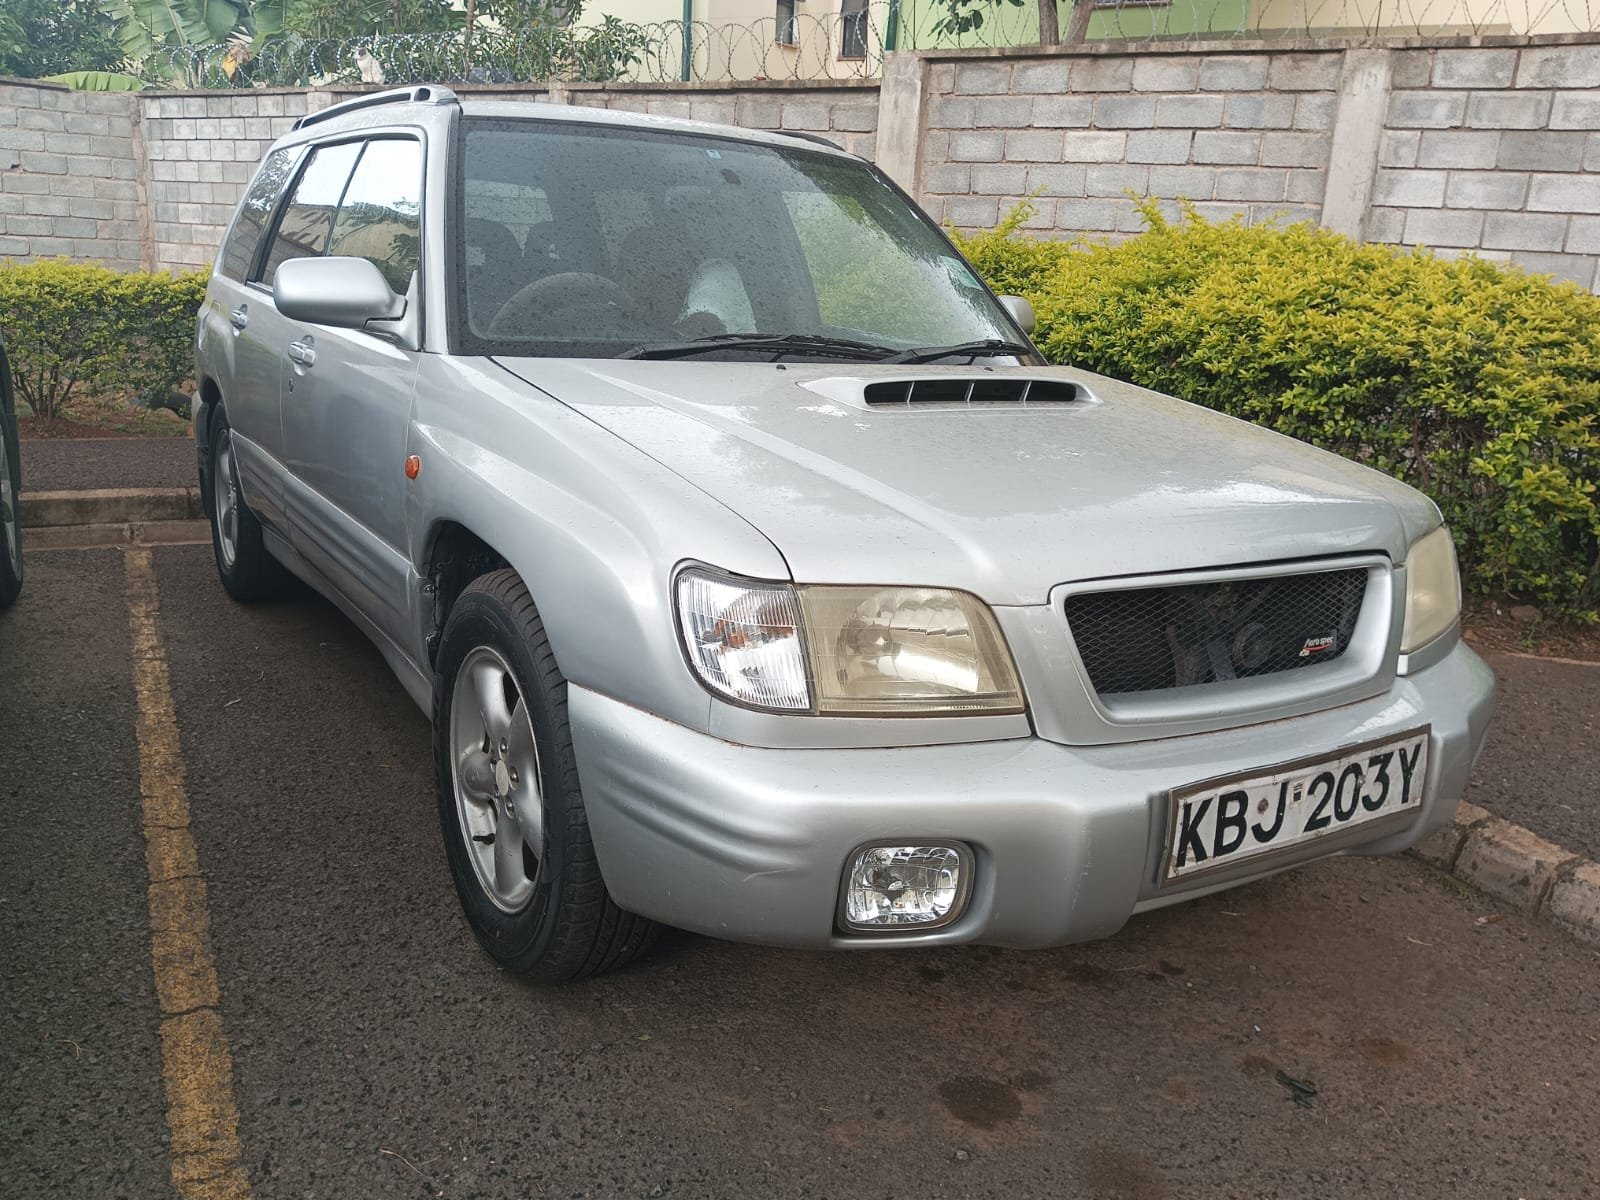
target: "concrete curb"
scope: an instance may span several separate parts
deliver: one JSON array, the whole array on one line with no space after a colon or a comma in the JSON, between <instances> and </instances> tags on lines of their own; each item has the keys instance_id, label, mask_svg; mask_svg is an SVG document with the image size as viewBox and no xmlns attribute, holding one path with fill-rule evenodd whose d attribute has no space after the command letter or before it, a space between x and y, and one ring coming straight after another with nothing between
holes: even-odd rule
<instances>
[{"instance_id":1,"label":"concrete curb","mask_svg":"<svg viewBox=\"0 0 1600 1200\"><path fill-rule=\"evenodd\" d=\"M164 520L149 522L134 522L44 526L31 529L24 543L26 552L57 550L105 548L135 545L209 545L211 541L210 524L205 520Z\"/></svg>"},{"instance_id":2,"label":"concrete curb","mask_svg":"<svg viewBox=\"0 0 1600 1200\"><path fill-rule=\"evenodd\" d=\"M68 526L103 525L195 520L204 517L198 486L173 488L104 489L79 491L23 492L18 499L18 512L21 526L29 529Z\"/></svg>"},{"instance_id":3,"label":"concrete curb","mask_svg":"<svg viewBox=\"0 0 1600 1200\"><path fill-rule=\"evenodd\" d=\"M1586 860L1478 806L1462 802L1450 825L1413 846L1411 854L1525 913L1548 920L1583 941L1600 947L1600 865Z\"/></svg>"}]
</instances>

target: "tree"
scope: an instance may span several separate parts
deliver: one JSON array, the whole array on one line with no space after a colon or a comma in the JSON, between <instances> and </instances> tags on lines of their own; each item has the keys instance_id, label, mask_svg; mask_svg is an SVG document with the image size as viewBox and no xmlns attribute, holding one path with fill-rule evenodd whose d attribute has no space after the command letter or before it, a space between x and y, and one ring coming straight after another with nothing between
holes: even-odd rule
<instances>
[{"instance_id":1,"label":"tree","mask_svg":"<svg viewBox=\"0 0 1600 1200\"><path fill-rule=\"evenodd\" d=\"M146 79L185 86L211 86L232 81L254 56L262 41L282 34L285 0L99 0L100 10L115 21L122 48L134 69ZM197 54L201 47L226 46L220 56Z\"/></svg>"},{"instance_id":2,"label":"tree","mask_svg":"<svg viewBox=\"0 0 1600 1200\"><path fill-rule=\"evenodd\" d=\"M286 0L283 24L285 32L315 40L369 36L382 33L405 34L446 31L458 26L460 18L447 0Z\"/></svg>"},{"instance_id":3,"label":"tree","mask_svg":"<svg viewBox=\"0 0 1600 1200\"><path fill-rule=\"evenodd\" d=\"M116 22L98 9L93 0L0 0L0 75L32 78L72 71L113 71L122 65L126 56L118 42Z\"/></svg>"},{"instance_id":4,"label":"tree","mask_svg":"<svg viewBox=\"0 0 1600 1200\"><path fill-rule=\"evenodd\" d=\"M247 47L261 38L282 32L284 0L100 0L101 10L115 20L122 47L131 61L142 62L159 51L225 43Z\"/></svg>"},{"instance_id":5,"label":"tree","mask_svg":"<svg viewBox=\"0 0 1600 1200\"><path fill-rule=\"evenodd\" d=\"M939 0L945 11L933 25L934 33L943 36L956 36L979 29L985 21L985 10L1003 2L1021 8L1026 0ZM1058 6L1061 0L1038 0L1039 14L1040 44L1053 45L1061 43ZM1095 0L1072 0L1072 16L1065 42L1074 45L1083 43L1086 39L1089 22L1094 10Z\"/></svg>"}]
</instances>

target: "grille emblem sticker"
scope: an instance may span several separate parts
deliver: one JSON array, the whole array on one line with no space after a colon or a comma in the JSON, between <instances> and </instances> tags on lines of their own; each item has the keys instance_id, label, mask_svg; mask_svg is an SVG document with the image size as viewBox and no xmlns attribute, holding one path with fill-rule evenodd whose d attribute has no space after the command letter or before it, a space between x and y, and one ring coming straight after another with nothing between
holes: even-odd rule
<instances>
[{"instance_id":1,"label":"grille emblem sticker","mask_svg":"<svg viewBox=\"0 0 1600 1200\"><path fill-rule=\"evenodd\" d=\"M1321 637L1313 637L1306 639L1302 647L1298 653L1298 657L1303 658L1332 650L1335 644L1335 638L1331 635Z\"/></svg>"}]
</instances>

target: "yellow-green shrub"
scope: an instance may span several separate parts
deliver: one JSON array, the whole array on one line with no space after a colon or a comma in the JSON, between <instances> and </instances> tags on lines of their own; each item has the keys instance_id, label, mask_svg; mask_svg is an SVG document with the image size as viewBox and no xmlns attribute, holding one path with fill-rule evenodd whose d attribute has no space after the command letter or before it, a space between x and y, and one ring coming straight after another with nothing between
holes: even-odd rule
<instances>
[{"instance_id":1,"label":"yellow-green shrub","mask_svg":"<svg viewBox=\"0 0 1600 1200\"><path fill-rule=\"evenodd\" d=\"M1038 344L1047 357L1178 395L1347 455L1415 484L1437 501L1454 530L1469 588L1525 596L1563 614L1593 618L1600 603L1600 433L1600 299L1575 287L1477 260L1447 261L1428 254L1360 244L1304 223L1278 228L1207 222L1191 214L1174 225L1152 203L1144 208L1148 231L1116 246L1043 243L1019 235L1020 212L995 231L964 239L962 248L998 289L1027 295L1039 316Z\"/></svg>"},{"instance_id":2,"label":"yellow-green shrub","mask_svg":"<svg viewBox=\"0 0 1600 1200\"><path fill-rule=\"evenodd\" d=\"M192 374L195 321L207 281L204 273L181 275L118 272L98 265L48 260L28 263L0 262L0 326L12 367L16 392L39 417L56 418L73 396L87 391L163 398Z\"/></svg>"}]
</instances>

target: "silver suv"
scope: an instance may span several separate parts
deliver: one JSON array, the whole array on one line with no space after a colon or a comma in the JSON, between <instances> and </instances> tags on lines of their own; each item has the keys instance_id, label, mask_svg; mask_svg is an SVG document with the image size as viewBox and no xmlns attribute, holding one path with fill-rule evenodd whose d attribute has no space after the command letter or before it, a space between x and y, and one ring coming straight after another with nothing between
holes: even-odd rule
<instances>
[{"instance_id":1,"label":"silver suv","mask_svg":"<svg viewBox=\"0 0 1600 1200\"><path fill-rule=\"evenodd\" d=\"M267 153L223 243L198 328L199 465L223 586L242 601L275 592L292 572L332 599L372 638L433 724L439 810L449 864L471 928L504 966L549 980L589 976L638 955L658 922L750 942L852 948L979 942L1034 948L1112 934L1134 913L1241 883L1329 854L1397 852L1448 821L1486 734L1493 676L1458 637L1459 590L1452 540L1428 498L1364 467L1181 401L1039 359L1025 302L994 296L933 223L872 165L815 139L578 108L461 100L441 87L368 95L305 118Z\"/></svg>"}]
</instances>

